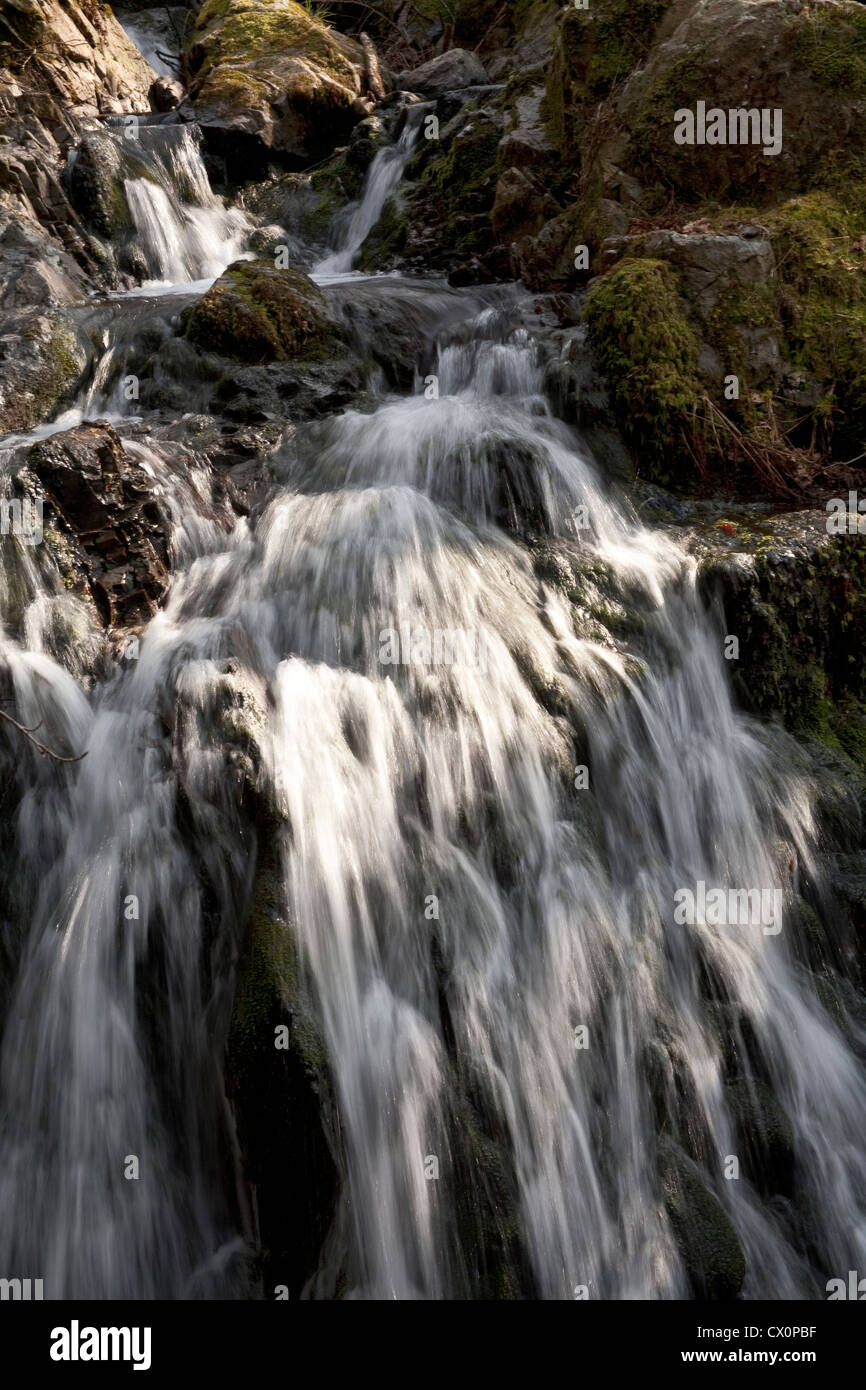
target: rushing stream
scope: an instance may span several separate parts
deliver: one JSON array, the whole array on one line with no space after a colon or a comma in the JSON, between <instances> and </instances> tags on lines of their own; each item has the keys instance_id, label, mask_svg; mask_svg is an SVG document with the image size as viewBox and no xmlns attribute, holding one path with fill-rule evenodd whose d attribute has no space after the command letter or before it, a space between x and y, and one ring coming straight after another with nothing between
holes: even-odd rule
<instances>
[{"instance_id":1,"label":"rushing stream","mask_svg":"<svg viewBox=\"0 0 866 1390\"><path fill-rule=\"evenodd\" d=\"M26 645L3 633L0 652L22 718L89 756L62 770L34 762L6 838L15 860L16 905L30 925L17 964L0 1057L0 1269L44 1278L47 1297L246 1297L254 1290L249 1241L233 1188L236 1154L220 1069L253 854L216 716L227 672L241 671L266 712L256 736L277 807L286 908L299 933L334 1077L345 1183L334 1229L307 1293L327 1297L350 1269L349 1298L472 1298L475 1281L454 1184L466 1122L455 1103L456 1073L467 1074L511 1159L529 1278L539 1298L678 1298L689 1289L657 1174L665 1143L687 1144L695 1171L729 1216L748 1257L746 1297L818 1297L828 1275L866 1266L866 1082L852 1043L866 1041L851 1020L845 1033L820 1003L785 915L804 865L814 872L815 830L809 787L787 765L783 733L770 735L733 708L720 617L698 601L693 560L607 489L579 437L550 413L537 348L505 292L467 290L460 324L442 327L434 369L408 394L303 426L276 457L274 491L257 521L203 517L159 442L128 439L127 448L160 482L174 515L172 588L133 662L122 662L90 693L52 657L47 635L59 609L86 634L86 622L21 545L4 611L27 595ZM249 224L212 197L192 136L171 134L162 181L132 178L126 186L154 293L187 301L244 250ZM525 511L576 572L602 574L641 624L641 661L578 629L562 589L543 580L513 521ZM769 1202L752 1181L725 1089L728 1047L735 1046L746 1091L770 1088L791 1121L797 1197ZM737 926L675 921L675 893L700 884L781 893L782 918ZM418 135L409 125L400 146L378 156L340 248L316 268L324 283L349 271ZM110 391L136 323L130 299L101 307L114 334L88 393L54 428L124 409ZM366 293L394 293L394 281L366 279ZM411 286L435 305L440 285ZM140 1180L127 1181L127 1158L138 1158ZM725 1177L730 1155L740 1156L739 1178Z\"/></svg>"}]
</instances>

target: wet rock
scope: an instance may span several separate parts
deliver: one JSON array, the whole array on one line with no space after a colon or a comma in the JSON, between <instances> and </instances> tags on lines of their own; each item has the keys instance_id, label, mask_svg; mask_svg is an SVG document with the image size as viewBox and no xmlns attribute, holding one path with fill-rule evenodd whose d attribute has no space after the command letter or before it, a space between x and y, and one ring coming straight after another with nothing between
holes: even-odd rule
<instances>
[{"instance_id":1,"label":"wet rock","mask_svg":"<svg viewBox=\"0 0 866 1390\"><path fill-rule=\"evenodd\" d=\"M74 208L93 229L110 240L129 230L133 223L124 188L124 178L132 171L127 168L122 147L112 135L104 131L88 132L82 137L69 177L70 198Z\"/></svg>"},{"instance_id":2,"label":"wet rock","mask_svg":"<svg viewBox=\"0 0 866 1390\"><path fill-rule=\"evenodd\" d=\"M326 356L339 336L328 316L325 300L317 286L302 272L292 269L277 269L273 263L260 260L235 262L193 307L183 315L182 321L187 338L206 350L247 362L260 363L285 361L296 358L317 359Z\"/></svg>"},{"instance_id":3,"label":"wet rock","mask_svg":"<svg viewBox=\"0 0 866 1390\"><path fill-rule=\"evenodd\" d=\"M373 108L364 102L365 56L361 45L332 29L309 10L291 0L234 0L230 7L224 0L206 0L198 16L186 55L196 113L213 147L231 157L276 151L304 164L321 158L348 137L354 125Z\"/></svg>"},{"instance_id":4,"label":"wet rock","mask_svg":"<svg viewBox=\"0 0 866 1390\"><path fill-rule=\"evenodd\" d=\"M704 1183L699 1167L669 1141L662 1140L659 1146L659 1165L666 1208L695 1297L714 1300L730 1300L738 1297L746 1272L746 1259L735 1229L718 1200Z\"/></svg>"},{"instance_id":5,"label":"wet rock","mask_svg":"<svg viewBox=\"0 0 866 1390\"><path fill-rule=\"evenodd\" d=\"M691 545L700 558L699 584L703 594L722 598L728 631L739 636L739 660L732 664L734 684L743 703L757 714L777 714L793 732L826 739L858 760L866 757L866 742L862 735L862 702L866 697L866 677L859 662L850 659L866 640L866 613L861 598L866 582L866 535L828 535L826 512L809 511L747 516L740 522L727 522L728 534L717 525L696 535Z\"/></svg>"},{"instance_id":6,"label":"wet rock","mask_svg":"<svg viewBox=\"0 0 866 1390\"><path fill-rule=\"evenodd\" d=\"M742 1078L725 1086L725 1099L734 1118L742 1172L757 1189L768 1195L776 1193L789 1194L793 1183L794 1161L794 1142L792 1126L780 1103L766 1084Z\"/></svg>"},{"instance_id":7,"label":"wet rock","mask_svg":"<svg viewBox=\"0 0 866 1390\"><path fill-rule=\"evenodd\" d=\"M338 1195L340 1177L333 1156L336 1130L328 1058L316 1015L315 1003L301 961L296 927L286 912L280 865L280 825L273 811L263 827L255 870L255 887L239 967L225 1061L227 1090L237 1121L244 1180L251 1189L258 1220L266 1287L288 1283L291 1298L297 1297L316 1269ZM276 1030L282 1030L285 1046L275 1047Z\"/></svg>"},{"instance_id":8,"label":"wet rock","mask_svg":"<svg viewBox=\"0 0 866 1390\"><path fill-rule=\"evenodd\" d=\"M71 395L82 378L92 358L93 347L63 310L36 314L32 310L20 309L5 316L0 341L0 433L27 431L49 418L59 405Z\"/></svg>"},{"instance_id":9,"label":"wet rock","mask_svg":"<svg viewBox=\"0 0 866 1390\"><path fill-rule=\"evenodd\" d=\"M148 92L148 98L151 108L154 112L163 113L171 111L180 106L184 99L184 87L178 80L162 74L153 83Z\"/></svg>"},{"instance_id":10,"label":"wet rock","mask_svg":"<svg viewBox=\"0 0 866 1390\"><path fill-rule=\"evenodd\" d=\"M457 47L438 55L414 70L401 72L396 77L396 83L399 88L428 96L434 96L446 91L485 85L489 80L483 65L475 53Z\"/></svg>"},{"instance_id":11,"label":"wet rock","mask_svg":"<svg viewBox=\"0 0 866 1390\"><path fill-rule=\"evenodd\" d=\"M39 480L62 525L84 556L94 600L105 625L131 625L149 620L168 586L168 539L172 522L158 482L132 455L125 453L122 441L109 424L100 420L53 436L33 447L28 454L27 467Z\"/></svg>"},{"instance_id":12,"label":"wet rock","mask_svg":"<svg viewBox=\"0 0 866 1390\"><path fill-rule=\"evenodd\" d=\"M48 236L36 222L0 212L0 305L7 310L30 306L46 309L65 307L85 302L89 283L80 266L53 237Z\"/></svg>"}]
</instances>

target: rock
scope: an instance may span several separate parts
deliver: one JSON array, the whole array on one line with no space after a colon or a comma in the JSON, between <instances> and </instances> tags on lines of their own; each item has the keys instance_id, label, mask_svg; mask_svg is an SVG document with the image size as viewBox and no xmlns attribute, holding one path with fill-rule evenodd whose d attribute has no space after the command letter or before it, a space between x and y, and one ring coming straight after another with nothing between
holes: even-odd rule
<instances>
[{"instance_id":1,"label":"rock","mask_svg":"<svg viewBox=\"0 0 866 1390\"><path fill-rule=\"evenodd\" d=\"M267 1285L288 1284L291 1298L299 1295L316 1269L339 1192L339 1176L334 1160L336 1129L327 1052L317 1020L315 1002L302 965L297 930L286 910L280 865L280 835L289 829L279 826L275 809L259 838L254 890L239 967L225 1061L227 1091L237 1122L244 1176L254 1195ZM286 1028L287 1047L274 1048L275 1028ZM267 696L262 691L259 697L264 717Z\"/></svg>"},{"instance_id":2,"label":"rock","mask_svg":"<svg viewBox=\"0 0 866 1390\"><path fill-rule=\"evenodd\" d=\"M164 113L175 109L183 102L185 94L183 86L178 80L165 75L160 75L152 84L148 93L148 98L152 112Z\"/></svg>"},{"instance_id":3,"label":"rock","mask_svg":"<svg viewBox=\"0 0 866 1390\"><path fill-rule=\"evenodd\" d=\"M354 105L365 96L365 55L361 45L335 31L294 0L232 0L207 0L199 13L187 53L191 92L197 116L212 147L237 157L280 152L300 164L320 160L347 137L355 124L369 112Z\"/></svg>"},{"instance_id":4,"label":"rock","mask_svg":"<svg viewBox=\"0 0 866 1390\"><path fill-rule=\"evenodd\" d=\"M276 224L269 224L255 228L249 239L249 245L250 249L261 255L272 255L278 247L288 243L288 234L284 228Z\"/></svg>"},{"instance_id":5,"label":"rock","mask_svg":"<svg viewBox=\"0 0 866 1390\"><path fill-rule=\"evenodd\" d=\"M737 1136L738 1152L741 1156L741 1171L758 1190L769 1196L778 1193L790 1195L794 1169L794 1138L790 1120L769 1087L763 1082L741 1078L725 1086L725 1100L734 1118Z\"/></svg>"},{"instance_id":6,"label":"rock","mask_svg":"<svg viewBox=\"0 0 866 1390\"><path fill-rule=\"evenodd\" d=\"M401 72L395 79L398 87L404 90L413 91L426 96L435 96L447 91L486 85L489 79L482 63L475 53L455 48L438 55L414 70Z\"/></svg>"},{"instance_id":7,"label":"rock","mask_svg":"<svg viewBox=\"0 0 866 1390\"><path fill-rule=\"evenodd\" d=\"M688 0L675 13L680 23L651 48L647 61L628 78L618 102L617 116L628 143L621 162L643 182L662 180L688 203L714 196L732 202L739 197L764 203L805 190L818 170L826 174L838 163L841 150L852 152L848 175L866 172L866 156L860 136L866 92L866 64L862 56L866 30L864 7L849 0L814 0L808 7L782 0ZM698 100L708 108L779 111L783 117L781 147L776 154L764 155L765 143L681 145L674 142L674 112L682 108L695 111Z\"/></svg>"},{"instance_id":8,"label":"rock","mask_svg":"<svg viewBox=\"0 0 866 1390\"><path fill-rule=\"evenodd\" d=\"M109 6L90 0L17 0L0 15L0 41L10 46L6 59L21 84L28 102L41 116L50 100L58 102L74 119L94 118L104 114L149 110L147 95L156 75L120 26Z\"/></svg>"},{"instance_id":9,"label":"rock","mask_svg":"<svg viewBox=\"0 0 866 1390\"><path fill-rule=\"evenodd\" d=\"M523 236L533 236L541 229L545 220L545 200L537 186L528 174L517 168L509 168L501 175L497 183L492 214L492 230L497 241L511 241Z\"/></svg>"},{"instance_id":10,"label":"rock","mask_svg":"<svg viewBox=\"0 0 866 1390\"><path fill-rule=\"evenodd\" d=\"M665 1205L695 1297L699 1299L728 1300L738 1298L746 1272L746 1259L734 1226L717 1199L708 1188L697 1165L669 1140L662 1140L659 1145L659 1161Z\"/></svg>"},{"instance_id":11,"label":"rock","mask_svg":"<svg viewBox=\"0 0 866 1390\"><path fill-rule=\"evenodd\" d=\"M758 232L757 236L698 234L686 234L664 228L638 237L623 237L621 247L623 255L643 255L667 261L679 271L681 289L701 316L707 319L721 299L728 298L748 287L773 283L777 277L774 251L767 236Z\"/></svg>"},{"instance_id":12,"label":"rock","mask_svg":"<svg viewBox=\"0 0 866 1390\"><path fill-rule=\"evenodd\" d=\"M692 548L700 560L699 589L706 599L722 598L729 631L738 635L740 655L733 672L734 685L743 704L756 714L780 717L788 728L802 736L821 738L866 764L866 745L862 733L866 680L861 664L848 658L866 642L866 617L858 597L866 587L866 535L828 535L825 511L799 511L766 516L749 514L746 525L738 526L723 544L715 527L693 537Z\"/></svg>"},{"instance_id":13,"label":"rock","mask_svg":"<svg viewBox=\"0 0 866 1390\"><path fill-rule=\"evenodd\" d=\"M46 309L81 304L86 298L88 283L78 263L66 253L55 239L46 235L36 222L23 218L7 217L0 211L0 306L9 309L31 306Z\"/></svg>"},{"instance_id":14,"label":"rock","mask_svg":"<svg viewBox=\"0 0 866 1390\"><path fill-rule=\"evenodd\" d=\"M132 228L132 218L125 193L124 178L133 172L125 166L125 152L119 141L106 131L95 131L84 134L79 144L77 154L69 172L69 194L73 207L93 230L110 240Z\"/></svg>"},{"instance_id":15,"label":"rock","mask_svg":"<svg viewBox=\"0 0 866 1390\"><path fill-rule=\"evenodd\" d=\"M339 337L336 327L329 318L324 297L316 285L302 272L292 269L277 269L271 261L236 261L182 318L187 338L202 348L246 362L257 363L288 361L296 358L319 359L325 356Z\"/></svg>"},{"instance_id":16,"label":"rock","mask_svg":"<svg viewBox=\"0 0 866 1390\"><path fill-rule=\"evenodd\" d=\"M171 529L170 513L158 481L125 451L121 440L108 423L99 420L53 436L33 447L28 454L28 468L40 481L61 522L86 556L91 589L104 625L145 623L153 614L168 585L168 540Z\"/></svg>"},{"instance_id":17,"label":"rock","mask_svg":"<svg viewBox=\"0 0 866 1390\"><path fill-rule=\"evenodd\" d=\"M38 314L29 309L19 309L5 316L0 344L0 433L30 430L50 417L61 402L68 398L81 380L92 358L93 350L70 317L61 310Z\"/></svg>"},{"instance_id":18,"label":"rock","mask_svg":"<svg viewBox=\"0 0 866 1390\"><path fill-rule=\"evenodd\" d=\"M512 167L533 169L537 171L549 163L554 153L554 147L550 138L543 107L545 91L543 77L527 92L518 92L509 108L507 129L500 142L499 149L500 164L505 168Z\"/></svg>"}]
</instances>

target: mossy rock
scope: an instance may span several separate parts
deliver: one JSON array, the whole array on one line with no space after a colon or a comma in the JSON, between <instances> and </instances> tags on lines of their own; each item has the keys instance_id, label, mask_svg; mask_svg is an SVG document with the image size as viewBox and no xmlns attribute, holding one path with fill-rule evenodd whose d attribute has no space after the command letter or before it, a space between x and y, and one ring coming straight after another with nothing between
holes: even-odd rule
<instances>
[{"instance_id":1,"label":"mossy rock","mask_svg":"<svg viewBox=\"0 0 866 1390\"><path fill-rule=\"evenodd\" d=\"M725 1099L735 1123L738 1151L741 1161L741 1173L760 1191L767 1195L791 1193L794 1170L794 1138L791 1123L782 1106L765 1083L741 1078L725 1087Z\"/></svg>"},{"instance_id":2,"label":"mossy rock","mask_svg":"<svg viewBox=\"0 0 866 1390\"><path fill-rule=\"evenodd\" d=\"M60 405L68 399L83 379L93 355L93 349L71 318L59 311L39 316L27 309L8 313L0 343L0 433L29 430L49 419Z\"/></svg>"},{"instance_id":3,"label":"mossy rock","mask_svg":"<svg viewBox=\"0 0 866 1390\"><path fill-rule=\"evenodd\" d=\"M193 307L185 312L182 321L186 337L204 350L249 363L297 360L323 360L338 339L338 331L328 316L324 298L317 286L301 272L290 268L278 269L270 262L259 260L235 262Z\"/></svg>"},{"instance_id":4,"label":"mossy rock","mask_svg":"<svg viewBox=\"0 0 866 1390\"><path fill-rule=\"evenodd\" d=\"M362 46L331 28L318 14L291 0L207 0L199 13L185 57L196 111L207 133L247 138L267 150L280 151L303 162L324 157L365 113L359 107L364 75L364 56Z\"/></svg>"},{"instance_id":5,"label":"mossy rock","mask_svg":"<svg viewBox=\"0 0 866 1390\"><path fill-rule=\"evenodd\" d=\"M579 143L588 119L598 103L627 78L646 56L659 22L672 0L595 0L587 10L564 9L548 75L545 104L549 132L553 141L574 166L579 160Z\"/></svg>"},{"instance_id":6,"label":"mossy rock","mask_svg":"<svg viewBox=\"0 0 866 1390\"><path fill-rule=\"evenodd\" d=\"M697 1166L670 1141L663 1140L659 1147L659 1162L665 1205L695 1297L711 1300L733 1300L739 1296L746 1273L746 1258L738 1236L722 1206L706 1185Z\"/></svg>"},{"instance_id":7,"label":"mossy rock","mask_svg":"<svg viewBox=\"0 0 866 1390\"><path fill-rule=\"evenodd\" d=\"M673 34L652 48L645 66L631 76L617 102L617 119L628 142L624 165L648 187L655 185L663 198L673 190L679 199L692 204L713 196L725 202L759 198L764 205L842 176L863 178L866 173L866 149L861 138L863 102L866 98L866 10L855 0L817 0L807 7L742 0L707 0L690 8ZM762 142L726 145L677 145L673 138L676 111L694 109L699 100L709 109L782 111L782 151L765 156Z\"/></svg>"},{"instance_id":8,"label":"mossy rock","mask_svg":"<svg viewBox=\"0 0 866 1390\"><path fill-rule=\"evenodd\" d=\"M684 420L699 402L703 391L698 376L699 340L688 320L686 306L679 294L677 276L667 263L651 259L627 259L592 283L586 297L586 321L597 360L608 381L625 437L654 466L653 475L665 482L672 441L679 444Z\"/></svg>"}]
</instances>

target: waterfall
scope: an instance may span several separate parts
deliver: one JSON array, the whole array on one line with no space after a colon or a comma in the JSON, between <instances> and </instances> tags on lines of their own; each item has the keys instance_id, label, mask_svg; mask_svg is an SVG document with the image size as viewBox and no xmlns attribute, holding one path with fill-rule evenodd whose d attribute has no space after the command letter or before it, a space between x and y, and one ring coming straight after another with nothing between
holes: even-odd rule
<instances>
[{"instance_id":1,"label":"waterfall","mask_svg":"<svg viewBox=\"0 0 866 1390\"><path fill-rule=\"evenodd\" d=\"M242 256L251 227L246 215L238 209L224 207L223 200L212 192L193 128L186 126L144 126L136 131L136 156L146 162L147 174L124 179L124 187L135 229L134 234L150 273L142 291L185 288L202 291L233 261ZM122 149L125 133L116 135Z\"/></svg>"},{"instance_id":2,"label":"waterfall","mask_svg":"<svg viewBox=\"0 0 866 1390\"><path fill-rule=\"evenodd\" d=\"M458 1218L456 1172L466 1127L453 1110L458 1074L468 1067L512 1157L520 1225L539 1297L564 1300L581 1284L596 1298L683 1297L688 1286L656 1176L657 1129L681 1139L684 1103L701 1179L727 1213L748 1255L747 1297L809 1296L819 1272L861 1267L866 1251L866 1084L844 1033L819 1002L788 930L676 924L675 893L700 881L737 889L773 888L790 904L797 862L814 868L815 830L808 791L761 728L732 707L717 619L697 602L694 562L667 537L642 527L606 491L579 440L547 410L532 338L489 309L440 344L437 399L420 392L302 428L257 527L192 523L193 508L159 454L136 445L174 500L177 574L165 608L145 631L139 661L86 695L33 636L31 652L4 638L2 653L24 717L61 731L89 757L71 771L38 770L12 827L21 883L32 885L30 920L3 1039L0 1267L40 1269L49 1296L243 1296L246 1276L240 1218L220 1188L220 1151L229 1147L218 1067L251 850L234 807L218 712L228 671L240 669L261 695L260 750L282 820L283 893L316 991L346 1146L342 1249L330 1245L309 1293L333 1288L337 1261L355 1271L348 1297L471 1298L475 1285ZM748 1179L725 1181L722 1161L737 1148L725 1086L719 1015L741 1042L746 1086L768 1077L792 1124L800 1185L797 1208L769 1205ZM580 573L607 579L645 625L642 660L627 657L596 631L580 632L562 590L538 578L529 551L507 531L518 478L543 530ZM575 760L590 766L590 791L574 788ZM584 731L587 753L577 760L572 727ZM557 694L553 713L536 698L540 687ZM130 1155L140 1163L137 1182L123 1176Z\"/></svg>"},{"instance_id":3,"label":"waterfall","mask_svg":"<svg viewBox=\"0 0 866 1390\"><path fill-rule=\"evenodd\" d=\"M406 123L397 143L383 147L375 156L368 171L360 200L349 216L344 234L342 247L320 261L313 271L315 278L332 278L351 273L355 257L369 234L378 222L387 201L399 184L406 166L416 145L424 106L417 106L408 112Z\"/></svg>"},{"instance_id":4,"label":"waterfall","mask_svg":"<svg viewBox=\"0 0 866 1390\"><path fill-rule=\"evenodd\" d=\"M683 1163L735 1232L747 1258L746 1298L814 1298L828 1277L866 1264L866 1031L844 1008L829 1012L806 965L793 910L804 877L819 880L816 810L787 735L743 715L732 702L720 615L698 599L695 560L666 532L649 530L604 482L580 436L551 414L537 345L505 291L464 293L464 321L443 305L433 371L372 407L298 425L275 462L273 487L259 515L233 524L210 496L207 472L176 444L124 440L171 510L173 582L133 661L112 662L90 609L69 594L54 551L2 535L0 671L20 720L87 758L61 769L7 748L11 795L0 941L5 1011L0 1049L0 1270L39 1274L48 1298L241 1298L257 1296L253 1223L236 1187L239 1159L221 1071L256 863L256 833L238 784L267 801L278 869L275 894L296 935L330 1069L339 1121L340 1204L305 1295L436 1300L485 1296L475 1223L482 1203L533 1297L685 1298L690 1281L663 1185L664 1164ZM125 191L154 287L193 288L241 253L249 224L212 195L192 131L148 131ZM789 1123L796 1168L787 1198L768 1200L746 1158L734 1182L725 1167L739 1147L731 1057L743 1104L769 1092ZM319 280L343 277L398 181L418 134L414 118L395 147L377 154L341 248L316 267ZM724 925L702 908L684 923L676 904L699 887L773 898L772 917ZM111 405L121 347L137 333L132 300L127 329L111 338L82 410ZM226 730L242 705L248 765L240 766ZM598 614L630 620L636 640L618 643ZM496 1192L478 1157L494 1149L502 1172Z\"/></svg>"}]
</instances>

